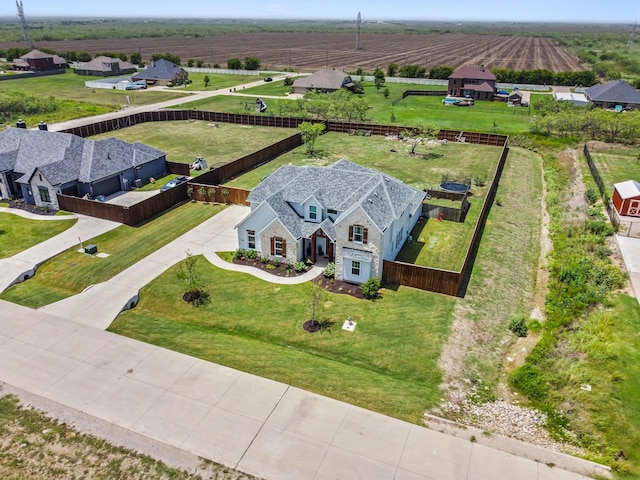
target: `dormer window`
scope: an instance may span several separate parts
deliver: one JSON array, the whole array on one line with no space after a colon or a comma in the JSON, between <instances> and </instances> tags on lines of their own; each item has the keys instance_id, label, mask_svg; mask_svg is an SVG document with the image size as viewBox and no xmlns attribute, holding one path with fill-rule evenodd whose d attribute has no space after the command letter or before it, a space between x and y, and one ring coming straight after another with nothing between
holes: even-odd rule
<instances>
[{"instance_id":1,"label":"dormer window","mask_svg":"<svg viewBox=\"0 0 640 480\"><path fill-rule=\"evenodd\" d=\"M310 205L309 208L309 219L314 220L318 219L317 218L317 206L313 205Z\"/></svg>"}]
</instances>

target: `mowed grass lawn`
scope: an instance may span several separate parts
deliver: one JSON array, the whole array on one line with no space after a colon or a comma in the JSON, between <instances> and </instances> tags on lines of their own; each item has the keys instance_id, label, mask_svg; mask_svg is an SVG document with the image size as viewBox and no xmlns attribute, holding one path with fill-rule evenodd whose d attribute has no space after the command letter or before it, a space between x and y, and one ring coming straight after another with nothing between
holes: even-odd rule
<instances>
[{"instance_id":1,"label":"mowed grass lawn","mask_svg":"<svg viewBox=\"0 0 640 480\"><path fill-rule=\"evenodd\" d=\"M34 220L28 219L9 213L0 213L0 258L8 258L35 245L55 236L71 227L76 223L77 219L73 218L63 219L57 221L49 220Z\"/></svg>"},{"instance_id":2,"label":"mowed grass lawn","mask_svg":"<svg viewBox=\"0 0 640 480\"><path fill-rule=\"evenodd\" d=\"M270 145L295 133L296 129L289 129L217 123L217 128L211 123L203 121L173 121L171 122L150 122L91 137L95 140L112 137L116 137L129 142L140 142L166 152L168 161L183 163L192 163L197 156L203 156L207 161L209 166L225 164Z\"/></svg>"},{"instance_id":3,"label":"mowed grass lawn","mask_svg":"<svg viewBox=\"0 0 640 480\"><path fill-rule=\"evenodd\" d=\"M413 84L387 84L377 92L374 83L365 82L365 92L363 96L370 105L365 122L381 124L395 124L410 126L420 123L433 123L444 129L489 132L494 131L501 134L514 134L528 132L532 111L527 108L508 107L505 102L478 101L474 107L442 106L442 100L446 94L446 87L442 86ZM254 99L221 95L206 99L194 101L174 108L191 108L201 110L255 114ZM289 101L284 96L288 90L278 81L272 86L254 87L241 92L259 95L282 95L284 100L265 99L268 109L263 115L278 115L277 101ZM393 107L392 102L401 96L404 90L441 90L444 95L435 97L409 96ZM389 88L389 96L385 98L383 92L385 88ZM392 111L395 118L392 122L391 116Z\"/></svg>"},{"instance_id":4,"label":"mowed grass lawn","mask_svg":"<svg viewBox=\"0 0 640 480\"><path fill-rule=\"evenodd\" d=\"M173 209L137 227L122 225L111 231L94 238L85 240L85 244L92 243L97 245L100 252L108 253L110 257L100 258L78 253L78 246L74 246L40 266L32 279L13 286L3 292L0 296L4 300L34 308L40 307L79 293L88 286L106 281L114 276L214 215L223 209L224 205L209 205L187 203Z\"/></svg>"},{"instance_id":5,"label":"mowed grass lawn","mask_svg":"<svg viewBox=\"0 0 640 480\"><path fill-rule=\"evenodd\" d=\"M640 154L640 150L616 149L608 149L606 150L591 150L592 158L605 184L607 194L611 197L613 193L614 184L630 180L640 181L640 161L637 159Z\"/></svg>"},{"instance_id":6,"label":"mowed grass lawn","mask_svg":"<svg viewBox=\"0 0 640 480\"><path fill-rule=\"evenodd\" d=\"M410 156L410 144L380 137L364 137L333 133L329 133L320 137L316 144L317 156L312 158L307 155L305 147L300 147L279 157L228 182L230 186L252 189L265 177L284 164L325 166L343 157L395 177L417 188L438 188L443 175L447 174L467 176L471 178L482 177L488 182L495 170L501 149L493 147L450 143L446 145L430 146L420 145L417 150L418 155ZM488 186L480 187L473 186L473 195L469 197L470 207L464 223L430 221L422 223L412 235L415 242L404 247L397 259L409 263L457 271L461 266Z\"/></svg>"},{"instance_id":7,"label":"mowed grass lawn","mask_svg":"<svg viewBox=\"0 0 640 480\"><path fill-rule=\"evenodd\" d=\"M198 267L203 283L211 295L212 303L196 309L181 300L186 286L176 281L175 268L166 272L142 290L140 303L136 308L119 316L110 327L110 331L292 385L413 422L419 422L425 408L436 404L440 396L438 388L441 378L437 363L442 345L448 337L453 309L457 299L410 288L382 289L381 298L375 301L359 300L347 295L327 294L323 317L336 322L331 332L309 334L301 326L309 317L310 283L290 286L269 283L246 274L218 269L199 256ZM358 324L355 332L349 333L340 329L348 315Z\"/></svg>"},{"instance_id":8,"label":"mowed grass lawn","mask_svg":"<svg viewBox=\"0 0 640 480\"><path fill-rule=\"evenodd\" d=\"M95 89L85 87L84 82L99 80L99 77L81 76L68 69L64 75L54 75L42 77L10 80L2 82L3 91L18 91L34 95L53 96L59 99L63 99L117 107L128 104L126 98L128 96L132 105L145 105L182 97L185 95L178 92L170 92L147 90L139 90L133 91L106 89Z\"/></svg>"}]
</instances>

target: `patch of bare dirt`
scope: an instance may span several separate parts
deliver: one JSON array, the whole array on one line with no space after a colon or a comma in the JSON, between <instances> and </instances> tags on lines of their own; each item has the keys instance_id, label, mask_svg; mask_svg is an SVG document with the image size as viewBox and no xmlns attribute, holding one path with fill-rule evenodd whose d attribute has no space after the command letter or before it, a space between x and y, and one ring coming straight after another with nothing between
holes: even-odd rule
<instances>
[{"instance_id":1,"label":"patch of bare dirt","mask_svg":"<svg viewBox=\"0 0 640 480\"><path fill-rule=\"evenodd\" d=\"M585 196L585 188L583 180L579 157L579 151L575 149L565 149L559 156L560 161L570 165L572 178L572 186L568 197L565 203L566 204L565 219L570 221L583 222L586 218L586 213L588 206Z\"/></svg>"}]
</instances>

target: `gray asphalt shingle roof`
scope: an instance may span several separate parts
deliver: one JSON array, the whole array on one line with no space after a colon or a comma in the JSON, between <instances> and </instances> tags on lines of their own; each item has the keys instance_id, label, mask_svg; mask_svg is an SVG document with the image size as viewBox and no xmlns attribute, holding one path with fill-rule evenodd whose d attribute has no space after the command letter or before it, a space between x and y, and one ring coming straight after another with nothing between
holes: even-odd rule
<instances>
[{"instance_id":1,"label":"gray asphalt shingle roof","mask_svg":"<svg viewBox=\"0 0 640 480\"><path fill-rule=\"evenodd\" d=\"M383 231L408 208L415 210L425 197L425 193L413 187L407 185L395 178L343 159L327 167L301 167L285 165L263 180L248 196L248 201L255 205L265 201L272 207L282 222L296 238L306 237L321 227L330 238L335 239L335 230L330 220L325 220L322 224L307 222L296 213L290 204L302 204L312 196L318 200L324 209L334 209L339 212L338 221L341 215L356 206L360 206L369 216L379 229Z\"/></svg>"},{"instance_id":2,"label":"gray asphalt shingle roof","mask_svg":"<svg viewBox=\"0 0 640 480\"><path fill-rule=\"evenodd\" d=\"M114 58L105 56L99 56L77 68L77 70L82 71L86 71L109 72L113 71L113 65L116 64L118 65L120 70L135 70L135 66L128 62L123 61L118 58Z\"/></svg>"},{"instance_id":3,"label":"gray asphalt shingle roof","mask_svg":"<svg viewBox=\"0 0 640 480\"><path fill-rule=\"evenodd\" d=\"M11 170L21 175L20 181L28 181L38 168L52 185L58 185L76 180L84 183L88 183L108 177L133 167L142 165L165 155L165 153L138 142L132 144L116 138L110 138L96 141L82 138L71 134L47 131L8 128L0 133L0 170L4 171Z\"/></svg>"},{"instance_id":4,"label":"gray asphalt shingle roof","mask_svg":"<svg viewBox=\"0 0 640 480\"><path fill-rule=\"evenodd\" d=\"M293 84L293 87L311 88L318 89L338 90L344 86L352 86L353 84L351 78L347 73L337 70L323 69L317 71L311 75L296 79Z\"/></svg>"},{"instance_id":5,"label":"gray asphalt shingle roof","mask_svg":"<svg viewBox=\"0 0 640 480\"><path fill-rule=\"evenodd\" d=\"M593 101L606 102L633 103L640 104L640 92L634 88L624 80L619 80L614 82L606 84L597 84L590 87L585 90L585 94Z\"/></svg>"},{"instance_id":6,"label":"gray asphalt shingle roof","mask_svg":"<svg viewBox=\"0 0 640 480\"><path fill-rule=\"evenodd\" d=\"M141 72L134 74L132 78L134 80L150 79L171 80L177 75L183 72L183 69L179 66L165 59L159 59L150 66Z\"/></svg>"}]
</instances>

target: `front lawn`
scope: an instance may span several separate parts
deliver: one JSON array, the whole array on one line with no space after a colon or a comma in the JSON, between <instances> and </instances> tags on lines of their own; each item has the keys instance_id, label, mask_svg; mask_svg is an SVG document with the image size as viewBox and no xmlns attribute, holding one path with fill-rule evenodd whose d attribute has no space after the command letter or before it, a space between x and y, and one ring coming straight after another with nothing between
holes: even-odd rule
<instances>
[{"instance_id":1,"label":"front lawn","mask_svg":"<svg viewBox=\"0 0 640 480\"><path fill-rule=\"evenodd\" d=\"M69 219L56 221L44 220L34 220L28 219L9 213L0 213L0 258L7 258L27 249L57 235L66 230L75 224L78 219Z\"/></svg>"},{"instance_id":2,"label":"front lawn","mask_svg":"<svg viewBox=\"0 0 640 480\"><path fill-rule=\"evenodd\" d=\"M247 274L218 269L199 256L198 267L204 284L211 295L212 303L196 309L182 300L184 285L176 281L176 266L142 289L140 304L134 309L120 315L109 328L110 331L289 384L413 422L419 421L425 408L436 404L440 396L438 386L442 377L437 365L441 348L448 336L456 298L403 287L381 290L382 297L375 301L359 300L347 295L327 294L324 317L336 322L331 332L310 334L302 329L303 322L309 319L310 283L289 286L265 282ZM358 324L354 333L341 330L342 324L349 315Z\"/></svg>"},{"instance_id":3,"label":"front lawn","mask_svg":"<svg viewBox=\"0 0 640 480\"><path fill-rule=\"evenodd\" d=\"M225 164L270 145L295 133L296 129L290 129L241 125L222 123L215 124L203 121L173 121L169 122L149 122L91 137L95 140L112 137L116 137L128 142L140 142L166 152L168 161L192 164L197 156L201 156L205 158L209 166Z\"/></svg>"},{"instance_id":4,"label":"front lawn","mask_svg":"<svg viewBox=\"0 0 640 480\"><path fill-rule=\"evenodd\" d=\"M95 243L101 252L111 254L105 259L78 253L78 246L74 246L40 266L32 279L15 285L4 291L0 296L4 300L34 308L49 304L79 293L90 285L106 281L208 219L223 209L224 205L207 205L196 203L188 203L169 211L137 227L123 225L111 231L94 238L86 240L84 244Z\"/></svg>"}]
</instances>

